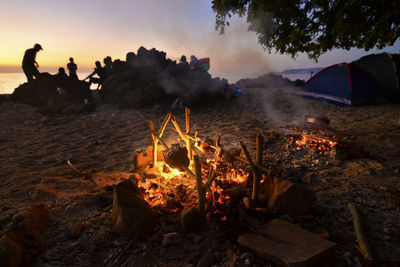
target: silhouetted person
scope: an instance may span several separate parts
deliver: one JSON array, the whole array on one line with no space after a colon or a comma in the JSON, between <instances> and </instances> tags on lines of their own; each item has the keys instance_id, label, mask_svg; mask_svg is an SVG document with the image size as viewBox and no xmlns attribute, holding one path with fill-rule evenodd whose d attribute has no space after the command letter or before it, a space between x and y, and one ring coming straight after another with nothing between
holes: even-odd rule
<instances>
[{"instance_id":1,"label":"silhouetted person","mask_svg":"<svg viewBox=\"0 0 400 267\"><path fill-rule=\"evenodd\" d=\"M33 77L37 78L38 77L40 73L37 68L39 68L39 65L36 61L36 55L38 51L42 50L42 48L40 44L35 44L34 47L26 50L23 58L22 67L25 74L29 82L33 80Z\"/></svg>"},{"instance_id":2,"label":"silhouetted person","mask_svg":"<svg viewBox=\"0 0 400 267\"><path fill-rule=\"evenodd\" d=\"M199 60L193 55L190 58L190 65L192 70L196 69L200 69L201 68L201 64Z\"/></svg>"},{"instance_id":3,"label":"silhouetted person","mask_svg":"<svg viewBox=\"0 0 400 267\"><path fill-rule=\"evenodd\" d=\"M76 73L77 69L77 65L74 62L74 60L71 56L69 59L70 63L67 64L67 66L69 73L69 77L76 79L78 79L78 77Z\"/></svg>"},{"instance_id":4,"label":"silhouetted person","mask_svg":"<svg viewBox=\"0 0 400 267\"><path fill-rule=\"evenodd\" d=\"M57 76L61 78L68 78L67 74L66 73L64 68L62 67L60 67L58 71Z\"/></svg>"},{"instance_id":5,"label":"silhouetted person","mask_svg":"<svg viewBox=\"0 0 400 267\"><path fill-rule=\"evenodd\" d=\"M103 67L101 67L101 63L98 61L96 61L95 64L96 68L94 70L89 76L84 79L85 80L89 78L90 78L89 83L97 83L98 85L97 89L101 88L100 87L103 83L105 79L105 72ZM98 78L92 77L92 76L96 75L97 73Z\"/></svg>"},{"instance_id":6,"label":"silhouetted person","mask_svg":"<svg viewBox=\"0 0 400 267\"><path fill-rule=\"evenodd\" d=\"M106 56L108 57L104 58L103 63L104 61L104 71L106 76L105 79L109 75L112 70L113 66L112 59L110 56Z\"/></svg>"},{"instance_id":7,"label":"silhouetted person","mask_svg":"<svg viewBox=\"0 0 400 267\"><path fill-rule=\"evenodd\" d=\"M180 60L179 64L188 65L187 59L185 55L182 55L180 59Z\"/></svg>"}]
</instances>

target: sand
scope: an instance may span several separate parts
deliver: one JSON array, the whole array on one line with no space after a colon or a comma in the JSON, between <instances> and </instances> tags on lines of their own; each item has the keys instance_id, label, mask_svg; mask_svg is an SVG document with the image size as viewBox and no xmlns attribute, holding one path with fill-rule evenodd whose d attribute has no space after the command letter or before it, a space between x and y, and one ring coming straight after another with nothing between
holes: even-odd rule
<instances>
[{"instance_id":1,"label":"sand","mask_svg":"<svg viewBox=\"0 0 400 267\"><path fill-rule=\"evenodd\" d=\"M201 136L215 137L221 135L223 144L236 146L243 140L254 153L256 134L268 136L272 133L278 136L277 140L267 139L264 164L272 168L283 170L287 179L303 184L317 193L319 213L308 218L290 218L305 228L324 231L339 245L332 265L361 261L361 256L357 250L350 214L346 206L349 201L355 202L362 212L371 243L380 258L395 259L400 255L400 173L400 159L395 156L400 154L400 104L373 105L356 107L340 107L316 101L282 95L282 92L294 92L295 88L260 89L245 89L243 95L221 105L192 112L193 129L199 130ZM70 117L45 117L29 106L4 102L0 107L0 205L2 214L0 218L2 228L17 210L33 203L46 203L50 212L50 224L43 237L43 252L32 264L40 267L45 264L72 266L92 266L104 263L108 257L126 245L128 241L111 233L111 218L110 191L98 188L89 180L85 180L66 164L68 158L79 170L96 170L98 182L103 177L106 185L128 176L134 169L132 158L134 152L151 144L147 122L151 118L158 128L167 112L155 108L147 110L120 109L114 106L102 105L93 113ZM349 160L337 160L305 150L296 150L287 139L288 132L282 126L299 124L307 116L329 117L331 128L350 136L370 153L368 157ZM165 252L161 246L152 248L149 264L180 265L197 248ZM66 234L68 225L75 220L83 220L86 226L79 240L71 240ZM137 259L136 264L145 262L144 244L151 242L146 240L133 246L138 256L124 256ZM228 242L222 248L229 248L234 255L240 255L246 251ZM164 139L168 142L176 139L177 135L170 126L166 131ZM176 114L183 127L184 110L177 110ZM219 263L233 261L232 256L221 257ZM256 258L255 263L260 264L264 260Z\"/></svg>"}]
</instances>

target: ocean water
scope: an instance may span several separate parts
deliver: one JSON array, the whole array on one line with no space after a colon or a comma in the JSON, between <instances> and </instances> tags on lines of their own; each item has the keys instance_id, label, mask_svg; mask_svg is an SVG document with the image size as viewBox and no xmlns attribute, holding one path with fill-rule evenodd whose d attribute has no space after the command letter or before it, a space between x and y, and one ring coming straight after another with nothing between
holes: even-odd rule
<instances>
[{"instance_id":1,"label":"ocean water","mask_svg":"<svg viewBox=\"0 0 400 267\"><path fill-rule=\"evenodd\" d=\"M9 94L13 93L14 89L16 88L27 81L27 79L24 73L0 73L0 94ZM91 73L87 72L81 72L83 73L78 73L78 78L82 79L86 77ZM97 85L92 85L92 89L98 88L97 87Z\"/></svg>"}]
</instances>

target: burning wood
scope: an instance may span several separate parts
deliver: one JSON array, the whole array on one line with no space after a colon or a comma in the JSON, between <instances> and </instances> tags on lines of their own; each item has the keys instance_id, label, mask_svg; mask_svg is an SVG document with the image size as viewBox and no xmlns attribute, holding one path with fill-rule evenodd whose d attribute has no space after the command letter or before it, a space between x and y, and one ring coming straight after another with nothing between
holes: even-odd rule
<instances>
[{"instance_id":1,"label":"burning wood","mask_svg":"<svg viewBox=\"0 0 400 267\"><path fill-rule=\"evenodd\" d=\"M339 146L339 142L337 141L330 140L325 138L316 137L304 134L302 134L300 139L295 140L293 137L292 140L296 146L303 146L312 147L318 150L325 151L329 151L333 149L334 147Z\"/></svg>"}]
</instances>

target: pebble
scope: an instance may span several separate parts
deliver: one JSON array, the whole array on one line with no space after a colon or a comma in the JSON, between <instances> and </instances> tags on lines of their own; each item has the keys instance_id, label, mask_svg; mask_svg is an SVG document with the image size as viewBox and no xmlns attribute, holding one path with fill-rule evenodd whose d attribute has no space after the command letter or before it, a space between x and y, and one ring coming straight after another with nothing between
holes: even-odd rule
<instances>
[{"instance_id":1,"label":"pebble","mask_svg":"<svg viewBox=\"0 0 400 267\"><path fill-rule=\"evenodd\" d=\"M164 234L163 237L162 246L165 247L179 244L181 241L181 240L177 232L172 232L170 233Z\"/></svg>"},{"instance_id":2,"label":"pebble","mask_svg":"<svg viewBox=\"0 0 400 267\"><path fill-rule=\"evenodd\" d=\"M197 265L197 267L207 267L212 265L216 263L216 259L214 255L210 252L206 252L206 253L199 261Z\"/></svg>"}]
</instances>

